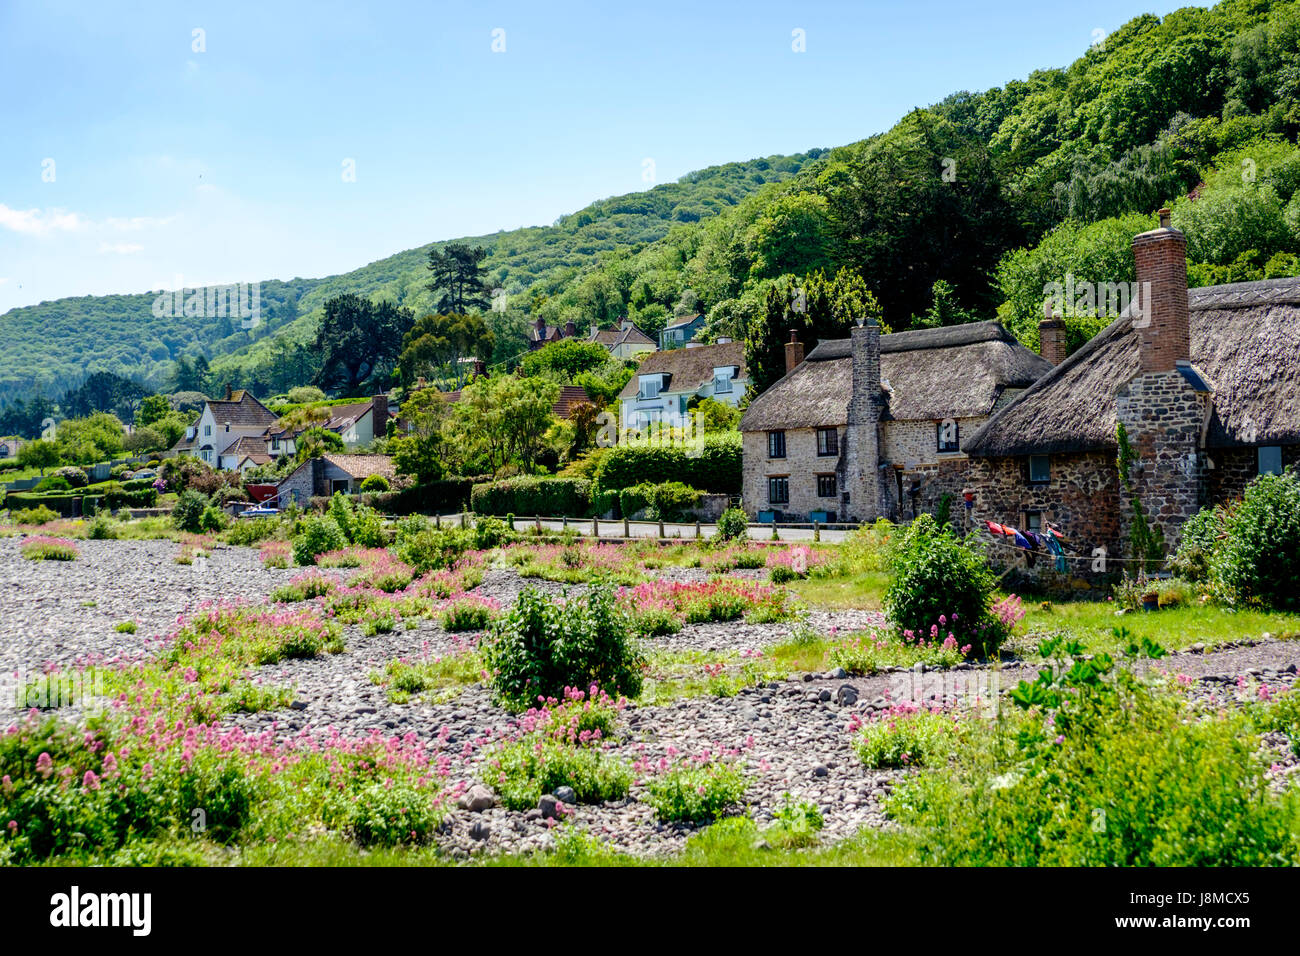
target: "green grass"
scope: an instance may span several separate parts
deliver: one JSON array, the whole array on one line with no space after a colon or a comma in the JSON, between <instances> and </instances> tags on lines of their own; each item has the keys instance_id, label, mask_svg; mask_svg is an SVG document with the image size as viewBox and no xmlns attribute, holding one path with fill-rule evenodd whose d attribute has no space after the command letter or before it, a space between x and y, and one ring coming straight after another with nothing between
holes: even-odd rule
<instances>
[{"instance_id":1,"label":"green grass","mask_svg":"<svg viewBox=\"0 0 1300 956\"><path fill-rule=\"evenodd\" d=\"M433 692L431 698L441 701L454 697L465 687L481 682L484 665L481 655L476 652L462 652L441 658L415 661L392 660L386 664L383 672L371 672L370 679L372 683L386 688L388 699L394 703L403 704L422 694Z\"/></svg>"},{"instance_id":2,"label":"green grass","mask_svg":"<svg viewBox=\"0 0 1300 956\"><path fill-rule=\"evenodd\" d=\"M1059 633L1085 640L1090 651L1115 653L1120 646L1111 629L1122 625L1136 638L1148 637L1171 651L1181 650L1201 642L1208 650L1223 643L1246 639L1257 639L1266 633L1280 639L1300 639L1300 615L1252 610L1234 610L1214 605L1172 607L1153 612L1134 612L1117 616L1115 603L1108 602L1073 602L1050 605L1049 610L1027 600L1024 605L1029 611L1018 629L1018 635L1004 648L1028 659L1037 659L1037 644L1043 638Z\"/></svg>"},{"instance_id":3,"label":"green grass","mask_svg":"<svg viewBox=\"0 0 1300 956\"><path fill-rule=\"evenodd\" d=\"M811 607L836 610L855 609L879 610L888 581L888 575L882 571L865 571L846 577L814 576L790 582L787 586L799 598L802 603Z\"/></svg>"}]
</instances>

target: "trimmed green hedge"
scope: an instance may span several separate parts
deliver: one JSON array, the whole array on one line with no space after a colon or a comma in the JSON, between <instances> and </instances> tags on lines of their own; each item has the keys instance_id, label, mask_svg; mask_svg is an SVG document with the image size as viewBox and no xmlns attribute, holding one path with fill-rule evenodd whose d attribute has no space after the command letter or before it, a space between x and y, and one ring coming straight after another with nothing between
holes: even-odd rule
<instances>
[{"instance_id":1,"label":"trimmed green hedge","mask_svg":"<svg viewBox=\"0 0 1300 956\"><path fill-rule=\"evenodd\" d=\"M742 451L740 434L735 431L705 437L701 454L691 457L683 447L624 445L617 446L604 456L596 471L595 484L599 491L619 490L642 483L681 482L707 493L740 495L742 487Z\"/></svg>"},{"instance_id":2,"label":"trimmed green hedge","mask_svg":"<svg viewBox=\"0 0 1300 956\"><path fill-rule=\"evenodd\" d=\"M496 482L474 484L470 498L471 510L478 514L498 515L587 517L591 512L591 480L575 478L542 478L525 476Z\"/></svg>"},{"instance_id":3,"label":"trimmed green hedge","mask_svg":"<svg viewBox=\"0 0 1300 956\"><path fill-rule=\"evenodd\" d=\"M13 492L6 496L6 505L11 508L31 508L43 505L65 517L71 517L79 510L82 514L93 508L106 508L116 510L123 507L132 508L156 507L159 494L149 481L121 483L109 481L62 493Z\"/></svg>"},{"instance_id":4,"label":"trimmed green hedge","mask_svg":"<svg viewBox=\"0 0 1300 956\"><path fill-rule=\"evenodd\" d=\"M393 515L457 513L467 509L474 480L470 478L449 478L418 485L396 492L364 493L361 498L363 502L379 511Z\"/></svg>"}]
</instances>

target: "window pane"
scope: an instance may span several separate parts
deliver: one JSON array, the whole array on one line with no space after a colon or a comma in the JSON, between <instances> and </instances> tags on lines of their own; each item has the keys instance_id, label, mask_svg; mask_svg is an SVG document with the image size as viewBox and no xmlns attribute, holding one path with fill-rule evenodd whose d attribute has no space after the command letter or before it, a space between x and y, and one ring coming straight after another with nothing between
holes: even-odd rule
<instances>
[{"instance_id":1,"label":"window pane","mask_svg":"<svg viewBox=\"0 0 1300 956\"><path fill-rule=\"evenodd\" d=\"M1035 482L1045 482L1050 481L1050 461L1049 456L1043 455L1036 455L1029 458L1030 481Z\"/></svg>"},{"instance_id":2,"label":"window pane","mask_svg":"<svg viewBox=\"0 0 1300 956\"><path fill-rule=\"evenodd\" d=\"M1259 474L1267 474L1280 475L1282 471L1282 450L1280 446L1267 446L1258 448L1258 468Z\"/></svg>"}]
</instances>

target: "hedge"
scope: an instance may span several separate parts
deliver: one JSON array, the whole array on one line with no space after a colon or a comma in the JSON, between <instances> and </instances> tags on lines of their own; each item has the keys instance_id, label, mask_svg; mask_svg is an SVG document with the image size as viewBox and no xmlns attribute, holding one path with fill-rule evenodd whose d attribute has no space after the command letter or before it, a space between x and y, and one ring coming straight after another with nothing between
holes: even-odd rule
<instances>
[{"instance_id":1,"label":"hedge","mask_svg":"<svg viewBox=\"0 0 1300 956\"><path fill-rule=\"evenodd\" d=\"M614 491L646 482L654 484L677 481L707 493L740 495L742 487L742 451L740 433L728 432L706 437L701 452L692 458L682 446L618 445L603 457L596 471L595 484L598 491Z\"/></svg>"},{"instance_id":2,"label":"hedge","mask_svg":"<svg viewBox=\"0 0 1300 956\"><path fill-rule=\"evenodd\" d=\"M12 492L5 497L6 506L12 509L31 508L43 505L65 517L70 517L79 512L84 513L94 508L106 508L116 510L123 507L132 508L153 507L157 505L158 493L147 480L142 488L130 488L116 482L105 482L72 492L52 493Z\"/></svg>"},{"instance_id":3,"label":"hedge","mask_svg":"<svg viewBox=\"0 0 1300 956\"><path fill-rule=\"evenodd\" d=\"M458 513L468 508L471 490L475 480L471 478L449 478L413 486L399 491L363 494L360 500L379 511L393 515Z\"/></svg>"},{"instance_id":4,"label":"hedge","mask_svg":"<svg viewBox=\"0 0 1300 956\"><path fill-rule=\"evenodd\" d=\"M576 478L553 478L519 477L496 482L474 484L470 498L471 510L478 514L498 515L587 517L591 512L591 480Z\"/></svg>"}]
</instances>

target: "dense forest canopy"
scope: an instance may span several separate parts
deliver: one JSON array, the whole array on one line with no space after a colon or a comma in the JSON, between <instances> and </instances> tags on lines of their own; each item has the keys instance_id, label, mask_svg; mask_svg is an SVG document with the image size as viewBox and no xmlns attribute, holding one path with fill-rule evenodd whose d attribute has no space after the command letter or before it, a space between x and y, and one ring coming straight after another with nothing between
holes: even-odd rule
<instances>
[{"instance_id":1,"label":"dense forest canopy","mask_svg":"<svg viewBox=\"0 0 1300 956\"><path fill-rule=\"evenodd\" d=\"M642 192L603 200L549 225L425 245L333 278L262 283L262 326L244 331L237 320L154 317L151 295L83 297L12 310L0 318L0 399L74 389L93 371L111 371L151 386L195 383L175 373L176 360L207 356L209 388L229 382L267 396L319 378L323 359L317 335L326 301L345 293L400 307L417 318L440 311L427 266L455 241L483 250L493 365L509 364L524 352L530 323L608 324L625 314L653 335L673 316L701 310L709 316L705 336L726 334L756 342L782 340L785 329L762 329L764 321L836 335L836 325L795 318L797 298L816 274L874 295L883 323L894 329L996 317L1034 346L1045 284L1071 275L1080 281L1117 282L1132 279L1128 242L1167 203L1189 238L1190 280L1199 285L1299 273L1300 229L1300 1L1226 0L1211 9L1188 7L1162 17L1140 15L1062 69L1044 69L982 93L959 92L906 116L885 133L838 148L713 167ZM1075 347L1108 320L1085 311L1067 317Z\"/></svg>"}]
</instances>

